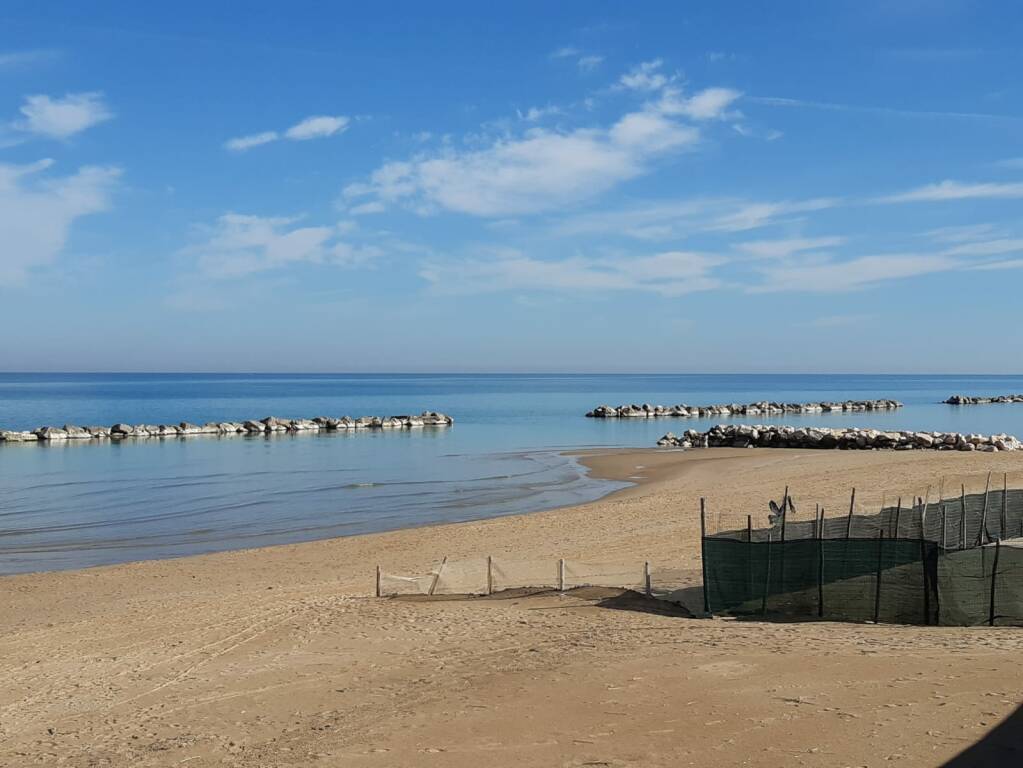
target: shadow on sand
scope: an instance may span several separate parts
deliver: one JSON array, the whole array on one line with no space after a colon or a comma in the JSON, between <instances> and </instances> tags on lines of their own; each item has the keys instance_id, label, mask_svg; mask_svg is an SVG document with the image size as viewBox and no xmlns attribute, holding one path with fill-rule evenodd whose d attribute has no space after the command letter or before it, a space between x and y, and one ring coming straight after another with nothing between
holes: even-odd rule
<instances>
[{"instance_id":1,"label":"shadow on sand","mask_svg":"<svg viewBox=\"0 0 1023 768\"><path fill-rule=\"evenodd\" d=\"M944 764L943 768L998 768L1023 765L1023 704L978 742Z\"/></svg>"}]
</instances>

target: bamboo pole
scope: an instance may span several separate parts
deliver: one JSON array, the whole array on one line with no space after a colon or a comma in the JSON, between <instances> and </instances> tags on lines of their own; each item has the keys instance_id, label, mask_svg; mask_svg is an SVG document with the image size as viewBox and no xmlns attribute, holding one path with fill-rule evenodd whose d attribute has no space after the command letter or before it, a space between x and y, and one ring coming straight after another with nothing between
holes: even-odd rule
<instances>
[{"instance_id":1,"label":"bamboo pole","mask_svg":"<svg viewBox=\"0 0 1023 768\"><path fill-rule=\"evenodd\" d=\"M752 541L752 515L747 515L747 550L746 554L747 584L748 595L752 600L754 592L753 581L754 581L753 572L753 553L754 549Z\"/></svg>"},{"instance_id":2,"label":"bamboo pole","mask_svg":"<svg viewBox=\"0 0 1023 768\"><path fill-rule=\"evenodd\" d=\"M856 487L852 488L850 506L847 521L846 534L845 538L848 540L850 538L851 534L852 523L855 506Z\"/></svg>"},{"instance_id":3,"label":"bamboo pole","mask_svg":"<svg viewBox=\"0 0 1023 768\"><path fill-rule=\"evenodd\" d=\"M375 595L377 598L381 597L381 570L379 565L376 566L375 589Z\"/></svg>"},{"instance_id":4,"label":"bamboo pole","mask_svg":"<svg viewBox=\"0 0 1023 768\"><path fill-rule=\"evenodd\" d=\"M493 579L492 556L488 555L487 558L487 578L486 593L488 596L493 594Z\"/></svg>"},{"instance_id":5,"label":"bamboo pole","mask_svg":"<svg viewBox=\"0 0 1023 768\"><path fill-rule=\"evenodd\" d=\"M558 590L564 593L565 587L565 562L564 558L559 558L558 583Z\"/></svg>"},{"instance_id":6,"label":"bamboo pole","mask_svg":"<svg viewBox=\"0 0 1023 768\"><path fill-rule=\"evenodd\" d=\"M901 504L901 495L898 499L895 520L894 531L891 537L897 539L899 536L899 530L901 518L902 509Z\"/></svg>"},{"instance_id":7,"label":"bamboo pole","mask_svg":"<svg viewBox=\"0 0 1023 768\"><path fill-rule=\"evenodd\" d=\"M920 534L923 540L926 536L926 521L931 489L931 485L928 485L924 499L921 513Z\"/></svg>"},{"instance_id":8,"label":"bamboo pole","mask_svg":"<svg viewBox=\"0 0 1023 768\"><path fill-rule=\"evenodd\" d=\"M652 588L650 564L647 560L644 564L645 593L647 597L652 597Z\"/></svg>"}]
</instances>

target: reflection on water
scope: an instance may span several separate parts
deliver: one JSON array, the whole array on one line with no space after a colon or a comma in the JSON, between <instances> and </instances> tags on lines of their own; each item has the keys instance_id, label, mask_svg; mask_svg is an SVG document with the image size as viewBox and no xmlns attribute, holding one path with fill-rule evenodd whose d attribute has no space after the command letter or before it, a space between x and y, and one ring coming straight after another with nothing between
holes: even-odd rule
<instances>
[{"instance_id":1,"label":"reflection on water","mask_svg":"<svg viewBox=\"0 0 1023 768\"><path fill-rule=\"evenodd\" d=\"M52 375L0 374L0 427L24 429L44 424L237 420L268 415L300 417L396 413L434 409L454 415L453 428L402 431L129 440L121 442L72 441L53 445L0 444L0 573L74 567L303 540L523 512L590 500L622 485L590 479L561 449L600 446L651 446L665 431L707 427L724 419L599 420L582 417L594 405L633 402L705 404L769 399L796 402L893 397L907 404L901 411L759 417L766 422L1023 434L1023 405L947 406L939 402L953 393L992 395L1023 392L1023 377L913 376L715 376L541 375L519 376L420 375Z\"/></svg>"}]
</instances>

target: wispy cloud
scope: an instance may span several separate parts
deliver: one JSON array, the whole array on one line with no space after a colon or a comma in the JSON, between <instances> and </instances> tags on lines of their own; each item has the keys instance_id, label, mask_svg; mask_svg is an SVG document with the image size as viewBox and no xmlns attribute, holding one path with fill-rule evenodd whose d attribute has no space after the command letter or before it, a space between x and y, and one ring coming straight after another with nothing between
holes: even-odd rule
<instances>
[{"instance_id":1,"label":"wispy cloud","mask_svg":"<svg viewBox=\"0 0 1023 768\"><path fill-rule=\"evenodd\" d=\"M320 138L326 138L345 132L349 126L352 119L346 116L312 116L304 119L288 128L282 133L275 131L267 131L238 137L227 140L224 144L225 149L235 152L241 152L280 140L303 141Z\"/></svg>"},{"instance_id":2,"label":"wispy cloud","mask_svg":"<svg viewBox=\"0 0 1023 768\"><path fill-rule=\"evenodd\" d=\"M649 60L636 66L627 73L622 75L619 80L619 86L629 89L640 91L657 91L663 88L671 82L671 78L662 72L663 61L659 59Z\"/></svg>"},{"instance_id":3,"label":"wispy cloud","mask_svg":"<svg viewBox=\"0 0 1023 768\"><path fill-rule=\"evenodd\" d=\"M830 237L806 238L791 238L785 239L752 241L740 243L736 246L738 250L756 258L767 259L777 259L786 258L798 253L837 247L846 242L845 237Z\"/></svg>"},{"instance_id":4,"label":"wispy cloud","mask_svg":"<svg viewBox=\"0 0 1023 768\"><path fill-rule=\"evenodd\" d=\"M884 282L957 269L961 266L960 262L948 256L919 254L885 254L865 256L842 261L827 259L815 259L793 260L763 267L760 271L763 281L748 288L750 293L784 292L804 292L835 293L861 290Z\"/></svg>"},{"instance_id":5,"label":"wispy cloud","mask_svg":"<svg viewBox=\"0 0 1023 768\"><path fill-rule=\"evenodd\" d=\"M25 278L32 269L52 264L66 246L71 228L78 218L107 210L119 172L117 168L88 166L79 169L71 175L51 176L44 175L55 163L48 159L29 165L0 164L0 230L4 244L0 251L0 285L17 282Z\"/></svg>"},{"instance_id":6,"label":"wispy cloud","mask_svg":"<svg viewBox=\"0 0 1023 768\"><path fill-rule=\"evenodd\" d=\"M893 195L875 198L875 202L886 203L926 202L971 199L1010 199L1023 197L1023 183L1005 183L991 182L969 183L950 180L926 185L904 192Z\"/></svg>"},{"instance_id":7,"label":"wispy cloud","mask_svg":"<svg viewBox=\"0 0 1023 768\"><path fill-rule=\"evenodd\" d=\"M59 52L52 49L32 49L28 50L0 52L0 70L25 67L49 61L58 58Z\"/></svg>"},{"instance_id":8,"label":"wispy cloud","mask_svg":"<svg viewBox=\"0 0 1023 768\"><path fill-rule=\"evenodd\" d=\"M573 46L563 46L551 52L550 58L555 59L571 58L577 56L581 53L579 49Z\"/></svg>"},{"instance_id":9,"label":"wispy cloud","mask_svg":"<svg viewBox=\"0 0 1023 768\"><path fill-rule=\"evenodd\" d=\"M812 109L842 112L851 112L925 118L953 118L957 119L1023 122L1023 116L978 112L967 112L932 110L911 110L882 106L872 106L768 96L747 96L749 102L767 106Z\"/></svg>"},{"instance_id":10,"label":"wispy cloud","mask_svg":"<svg viewBox=\"0 0 1023 768\"><path fill-rule=\"evenodd\" d=\"M741 92L730 88L714 87L699 91L690 97L685 97L680 89L670 88L666 89L658 106L660 113L671 115L682 115L695 120L705 120L718 119L729 116L728 109L733 103L741 97Z\"/></svg>"},{"instance_id":11,"label":"wispy cloud","mask_svg":"<svg viewBox=\"0 0 1023 768\"><path fill-rule=\"evenodd\" d=\"M514 291L557 292L602 292L643 291L668 296L677 296L720 287L721 281L709 275L711 268L723 262L720 258L707 254L678 251L665 252L638 258L599 258L577 257L555 260L537 259L513 250L497 250L491 257L429 264L421 270L421 276L431 284L435 291L443 293L482 293Z\"/></svg>"},{"instance_id":12,"label":"wispy cloud","mask_svg":"<svg viewBox=\"0 0 1023 768\"><path fill-rule=\"evenodd\" d=\"M297 226L300 219L295 217L267 217L230 213L219 216L212 227L205 227L200 230L204 236L202 241L183 250L182 255L194 259L198 272L206 278L221 279L240 277L303 263L349 267L360 266L378 257L382 253L376 246L359 246L339 239L351 229L347 225L323 226Z\"/></svg>"},{"instance_id":13,"label":"wispy cloud","mask_svg":"<svg viewBox=\"0 0 1023 768\"><path fill-rule=\"evenodd\" d=\"M25 102L20 109L22 118L13 123L13 128L24 133L52 139L67 139L93 126L111 119L113 115L105 103L102 92L87 92L85 93L71 93L59 98L39 94L26 97Z\"/></svg>"},{"instance_id":14,"label":"wispy cloud","mask_svg":"<svg viewBox=\"0 0 1023 768\"><path fill-rule=\"evenodd\" d=\"M604 62L604 56L594 55L589 55L581 56L576 62L578 69L582 72L586 73L594 71Z\"/></svg>"}]
</instances>

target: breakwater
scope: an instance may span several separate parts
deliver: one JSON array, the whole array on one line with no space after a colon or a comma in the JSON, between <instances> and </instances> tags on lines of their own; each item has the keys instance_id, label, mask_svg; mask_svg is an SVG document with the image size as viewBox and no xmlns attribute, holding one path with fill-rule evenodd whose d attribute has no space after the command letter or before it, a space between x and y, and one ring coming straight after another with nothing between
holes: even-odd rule
<instances>
[{"instance_id":1,"label":"breakwater","mask_svg":"<svg viewBox=\"0 0 1023 768\"><path fill-rule=\"evenodd\" d=\"M954 395L943 401L944 404L957 405L971 405L984 404L1007 403L1023 403L1023 394L1011 394L1009 395L994 396L988 397L976 396Z\"/></svg>"},{"instance_id":2,"label":"breakwater","mask_svg":"<svg viewBox=\"0 0 1023 768\"><path fill-rule=\"evenodd\" d=\"M591 418L655 418L660 417L695 418L717 416L749 416L783 414L797 414L891 410L902 408L902 402L889 399L834 402L788 403L767 401L745 404L725 404L701 406L691 406L684 404L668 406L644 404L632 404L616 406L600 405L584 415Z\"/></svg>"},{"instance_id":3,"label":"breakwater","mask_svg":"<svg viewBox=\"0 0 1023 768\"><path fill-rule=\"evenodd\" d=\"M438 412L426 411L419 415L340 417L318 417L311 419L285 419L274 417L238 422L210 422L200 425L183 422L172 425L165 424L157 425L117 423L111 426L79 426L67 424L60 427L46 426L29 431L0 430L0 442L40 442L76 440L117 440L129 438L177 438L201 435L259 435L283 433L377 429L404 429L451 426L453 417Z\"/></svg>"},{"instance_id":4,"label":"breakwater","mask_svg":"<svg viewBox=\"0 0 1023 768\"><path fill-rule=\"evenodd\" d=\"M902 450L1014 451L1023 449L1023 444L1014 436L999 434L989 436L951 432L895 431L855 428L832 428L723 424L705 431L689 430L678 436L670 432L657 441L658 446L683 448L702 447L746 447L869 450L889 449Z\"/></svg>"}]
</instances>

